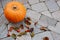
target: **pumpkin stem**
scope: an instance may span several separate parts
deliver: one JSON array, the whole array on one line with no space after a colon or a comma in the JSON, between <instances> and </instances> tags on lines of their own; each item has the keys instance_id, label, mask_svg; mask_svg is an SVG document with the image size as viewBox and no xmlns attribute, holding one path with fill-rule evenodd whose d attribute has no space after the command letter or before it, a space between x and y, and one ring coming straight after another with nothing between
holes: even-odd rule
<instances>
[{"instance_id":1,"label":"pumpkin stem","mask_svg":"<svg viewBox=\"0 0 60 40\"><path fill-rule=\"evenodd\" d=\"M16 10L17 8L18 7L14 6L13 9Z\"/></svg>"}]
</instances>

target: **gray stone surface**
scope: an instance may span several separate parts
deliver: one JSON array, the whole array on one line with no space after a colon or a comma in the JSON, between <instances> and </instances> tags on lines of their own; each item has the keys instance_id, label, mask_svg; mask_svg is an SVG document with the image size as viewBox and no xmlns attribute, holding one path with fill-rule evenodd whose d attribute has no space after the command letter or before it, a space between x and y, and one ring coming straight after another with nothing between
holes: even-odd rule
<instances>
[{"instance_id":1,"label":"gray stone surface","mask_svg":"<svg viewBox=\"0 0 60 40\"><path fill-rule=\"evenodd\" d=\"M31 18L33 22L34 22L38 21L41 15L41 14L38 13L38 12L30 10L29 8L27 11L27 12L26 16ZM33 16L33 17L32 18L32 16Z\"/></svg>"},{"instance_id":2,"label":"gray stone surface","mask_svg":"<svg viewBox=\"0 0 60 40\"><path fill-rule=\"evenodd\" d=\"M53 18L50 12L48 11L45 11L41 12L42 14L47 16L51 18Z\"/></svg>"},{"instance_id":3,"label":"gray stone surface","mask_svg":"<svg viewBox=\"0 0 60 40\"><path fill-rule=\"evenodd\" d=\"M37 23L40 25L47 27L48 25L47 19L48 17L44 15L43 14L40 18L39 22Z\"/></svg>"},{"instance_id":4,"label":"gray stone surface","mask_svg":"<svg viewBox=\"0 0 60 40\"><path fill-rule=\"evenodd\" d=\"M26 9L29 8L30 9L31 8L29 4L28 3L24 5L26 8Z\"/></svg>"},{"instance_id":5,"label":"gray stone surface","mask_svg":"<svg viewBox=\"0 0 60 40\"><path fill-rule=\"evenodd\" d=\"M0 8L0 17L3 13L3 8Z\"/></svg>"},{"instance_id":6,"label":"gray stone surface","mask_svg":"<svg viewBox=\"0 0 60 40\"><path fill-rule=\"evenodd\" d=\"M46 3L38 3L36 4L35 4L31 6L32 10L34 10L38 12L41 12L47 10L47 8L45 4Z\"/></svg>"},{"instance_id":7,"label":"gray stone surface","mask_svg":"<svg viewBox=\"0 0 60 40\"><path fill-rule=\"evenodd\" d=\"M48 18L48 25L53 26L55 26L57 22L58 21L52 18Z\"/></svg>"},{"instance_id":8,"label":"gray stone surface","mask_svg":"<svg viewBox=\"0 0 60 40\"><path fill-rule=\"evenodd\" d=\"M2 25L2 21L0 17L0 27Z\"/></svg>"},{"instance_id":9,"label":"gray stone surface","mask_svg":"<svg viewBox=\"0 0 60 40\"><path fill-rule=\"evenodd\" d=\"M57 2L60 7L60 1L57 1Z\"/></svg>"},{"instance_id":10,"label":"gray stone surface","mask_svg":"<svg viewBox=\"0 0 60 40\"><path fill-rule=\"evenodd\" d=\"M17 1L23 3L27 10L27 14L26 14L26 17L30 17L32 21L31 21L31 25L29 25L30 28L34 28L34 31L33 32L34 32L35 36L32 38L32 40L37 40L38 39L38 40L42 40L43 37L47 36L47 37L49 37L49 40L60 40L60 0L14 0L14 1ZM12 37L7 37L7 33L9 28L12 26L19 27L20 26L20 24L24 24L24 26L27 25L23 21L15 24L14 23L9 23L5 17L3 12L3 9L7 3L13 0L0 0L0 40L14 40ZM40 27L42 27L43 26L46 27L48 30L47 31L42 31L42 30L40 30ZM24 29L20 29L20 32L23 32L28 29L25 26ZM12 30L12 32L9 32L11 35L12 33L19 34L16 31ZM35 26L34 23L38 21L37 25ZM49 31L50 29L51 31ZM24 39L21 37L22 39ZM1 39L2 37L3 39ZM2 6L1 3L2 3ZM3 6L3 8L2 7ZM40 36L39 35L40 35ZM28 36L29 37L29 36ZM41 38L41 39L40 39Z\"/></svg>"},{"instance_id":11,"label":"gray stone surface","mask_svg":"<svg viewBox=\"0 0 60 40\"><path fill-rule=\"evenodd\" d=\"M27 1L31 4L34 4L39 2L39 0L32 0L34 1L29 0Z\"/></svg>"},{"instance_id":12,"label":"gray stone surface","mask_svg":"<svg viewBox=\"0 0 60 40\"><path fill-rule=\"evenodd\" d=\"M0 35L0 39L1 38L7 37L7 32L8 34L7 26L4 31L3 29L3 31ZM3 25L3 27L4 27L4 26Z\"/></svg>"},{"instance_id":13,"label":"gray stone surface","mask_svg":"<svg viewBox=\"0 0 60 40\"><path fill-rule=\"evenodd\" d=\"M4 24L3 23L0 27L0 34L6 29L6 25Z\"/></svg>"},{"instance_id":14,"label":"gray stone surface","mask_svg":"<svg viewBox=\"0 0 60 40\"><path fill-rule=\"evenodd\" d=\"M37 23L36 28L41 29L39 28L43 26L42 25L38 25Z\"/></svg>"},{"instance_id":15,"label":"gray stone surface","mask_svg":"<svg viewBox=\"0 0 60 40\"><path fill-rule=\"evenodd\" d=\"M44 37L48 37L50 39L48 40L53 40L52 36L50 32L47 31L42 33L36 34L33 38L33 40L43 40Z\"/></svg>"},{"instance_id":16,"label":"gray stone surface","mask_svg":"<svg viewBox=\"0 0 60 40\"><path fill-rule=\"evenodd\" d=\"M34 34L38 34L39 32L43 32L38 28L34 28Z\"/></svg>"},{"instance_id":17,"label":"gray stone surface","mask_svg":"<svg viewBox=\"0 0 60 40\"><path fill-rule=\"evenodd\" d=\"M48 26L48 29L59 34L60 34L60 23L58 22L55 27L53 26Z\"/></svg>"},{"instance_id":18,"label":"gray stone surface","mask_svg":"<svg viewBox=\"0 0 60 40\"><path fill-rule=\"evenodd\" d=\"M60 11L55 11L57 12L52 13L53 18L58 19L56 20L60 21Z\"/></svg>"},{"instance_id":19,"label":"gray stone surface","mask_svg":"<svg viewBox=\"0 0 60 40\"><path fill-rule=\"evenodd\" d=\"M11 37L6 37L8 38L1 39L4 40L15 40Z\"/></svg>"},{"instance_id":20,"label":"gray stone surface","mask_svg":"<svg viewBox=\"0 0 60 40\"><path fill-rule=\"evenodd\" d=\"M44 0L39 0L42 1L46 1Z\"/></svg>"},{"instance_id":21,"label":"gray stone surface","mask_svg":"<svg viewBox=\"0 0 60 40\"><path fill-rule=\"evenodd\" d=\"M0 9L1 7L1 1L0 3Z\"/></svg>"},{"instance_id":22,"label":"gray stone surface","mask_svg":"<svg viewBox=\"0 0 60 40\"><path fill-rule=\"evenodd\" d=\"M56 32L51 32L52 35L54 40L60 40L60 34L54 33Z\"/></svg>"},{"instance_id":23,"label":"gray stone surface","mask_svg":"<svg viewBox=\"0 0 60 40\"><path fill-rule=\"evenodd\" d=\"M1 17L1 24L6 23L4 24L8 24L9 23L7 19L5 18L4 13Z\"/></svg>"},{"instance_id":24,"label":"gray stone surface","mask_svg":"<svg viewBox=\"0 0 60 40\"><path fill-rule=\"evenodd\" d=\"M31 40L31 38L30 33L27 33L27 34L20 37L16 37L18 38L16 40ZM24 39L22 39L22 38L23 38Z\"/></svg>"},{"instance_id":25,"label":"gray stone surface","mask_svg":"<svg viewBox=\"0 0 60 40\"><path fill-rule=\"evenodd\" d=\"M60 32L60 22L57 22L56 27L55 28L57 33L60 33L59 30Z\"/></svg>"},{"instance_id":26,"label":"gray stone surface","mask_svg":"<svg viewBox=\"0 0 60 40\"><path fill-rule=\"evenodd\" d=\"M15 0L22 3L23 4L27 4L27 0Z\"/></svg>"},{"instance_id":27,"label":"gray stone surface","mask_svg":"<svg viewBox=\"0 0 60 40\"><path fill-rule=\"evenodd\" d=\"M3 9L7 3L11 1L12 0L4 0L0 1L2 2Z\"/></svg>"},{"instance_id":28,"label":"gray stone surface","mask_svg":"<svg viewBox=\"0 0 60 40\"><path fill-rule=\"evenodd\" d=\"M50 12L53 12L59 10L59 8L57 4L54 0L46 0L46 2L45 2L47 6L48 7Z\"/></svg>"}]
</instances>

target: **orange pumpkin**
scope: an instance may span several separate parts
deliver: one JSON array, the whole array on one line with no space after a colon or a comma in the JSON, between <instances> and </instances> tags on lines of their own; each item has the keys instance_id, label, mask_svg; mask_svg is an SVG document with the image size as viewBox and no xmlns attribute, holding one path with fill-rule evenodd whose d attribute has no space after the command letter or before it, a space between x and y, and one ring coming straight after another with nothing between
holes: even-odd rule
<instances>
[{"instance_id":1,"label":"orange pumpkin","mask_svg":"<svg viewBox=\"0 0 60 40\"><path fill-rule=\"evenodd\" d=\"M12 1L12 2L7 3L4 9L4 13L6 18L7 18L8 21L15 23L19 22L23 20L26 14L26 9L22 3L21 5L21 3L16 1Z\"/></svg>"}]
</instances>

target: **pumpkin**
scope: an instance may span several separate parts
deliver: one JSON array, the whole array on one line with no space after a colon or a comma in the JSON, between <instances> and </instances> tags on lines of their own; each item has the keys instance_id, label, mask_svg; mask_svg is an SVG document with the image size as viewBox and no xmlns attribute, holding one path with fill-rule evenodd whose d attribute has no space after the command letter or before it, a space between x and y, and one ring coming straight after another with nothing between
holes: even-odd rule
<instances>
[{"instance_id":1,"label":"pumpkin","mask_svg":"<svg viewBox=\"0 0 60 40\"><path fill-rule=\"evenodd\" d=\"M8 21L11 22L15 23L19 22L23 20L26 14L26 9L22 3L15 1L10 1L12 2L8 2L5 7L4 10L4 14Z\"/></svg>"}]
</instances>

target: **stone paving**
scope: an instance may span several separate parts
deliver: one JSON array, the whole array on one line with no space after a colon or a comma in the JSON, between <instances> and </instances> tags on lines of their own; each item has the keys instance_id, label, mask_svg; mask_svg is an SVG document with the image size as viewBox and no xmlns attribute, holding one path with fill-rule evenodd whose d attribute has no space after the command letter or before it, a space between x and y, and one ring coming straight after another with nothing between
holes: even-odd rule
<instances>
[{"instance_id":1,"label":"stone paving","mask_svg":"<svg viewBox=\"0 0 60 40\"><path fill-rule=\"evenodd\" d=\"M26 17L30 17L32 21L32 22L33 23L29 26L34 28L34 30L35 36L32 38L28 38L32 40L44 40L42 38L46 36L49 37L49 40L60 40L60 13L59 15L60 11L60 0L16 0L14 1L18 1L22 3L23 3L27 10L27 12ZM7 35L9 27L13 25L14 26L19 26L21 24L25 24L22 22L16 24L10 23L9 23L5 17L3 11L3 9L6 3L11 1L13 0L0 0L0 40L15 40L11 37L7 37ZM47 28L47 31L43 31L39 29L43 26ZM22 37L24 36L20 37L23 38L19 40L22 40L25 38L31 37L27 35L28 36ZM36 26L34 25L32 25L36 22L38 22ZM12 33L16 33L17 34L15 31L10 32ZM26 27L24 30L20 30L22 31L26 30ZM24 39L26 40L28 40L28 39ZM18 40L20 39L16 39Z\"/></svg>"}]
</instances>

